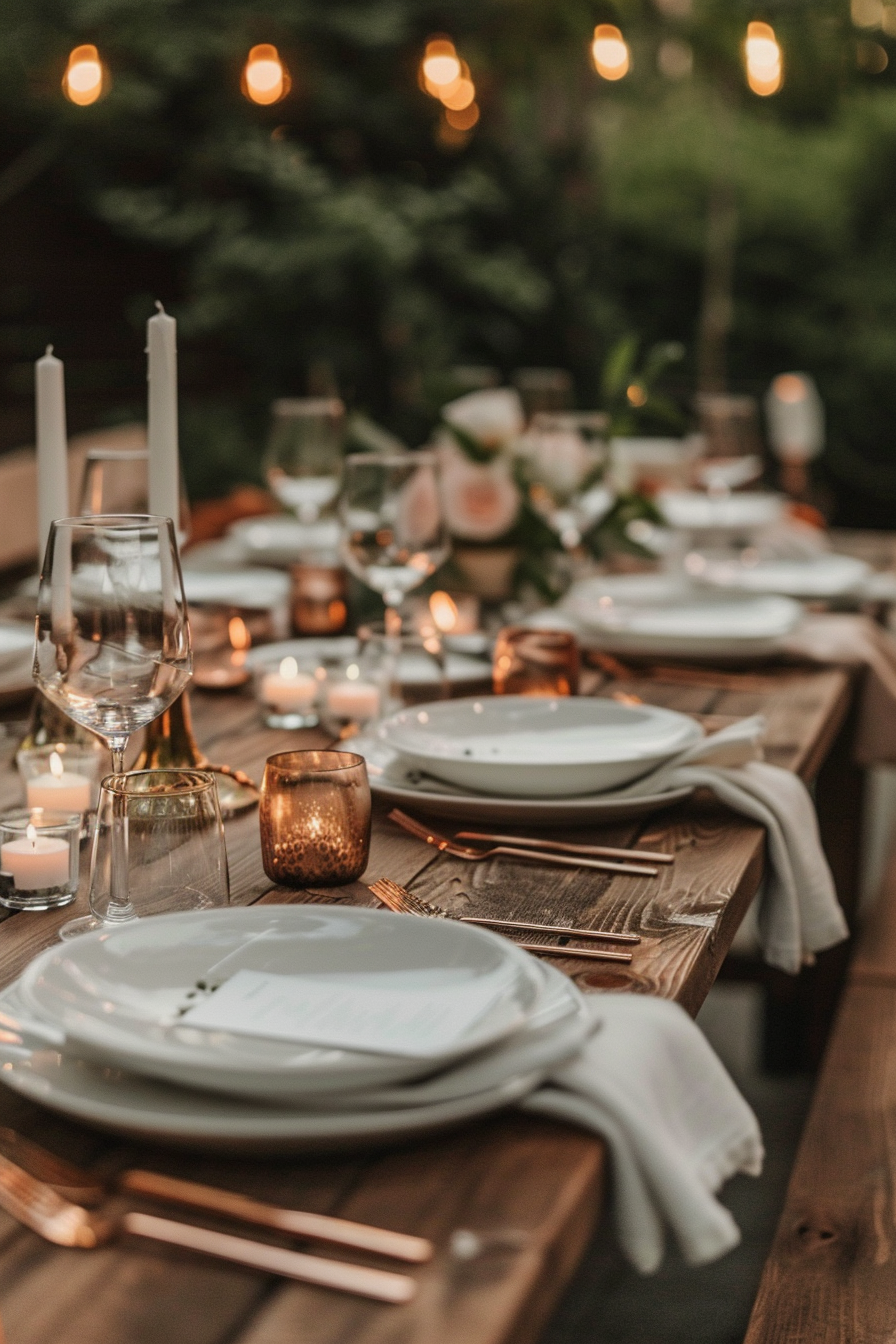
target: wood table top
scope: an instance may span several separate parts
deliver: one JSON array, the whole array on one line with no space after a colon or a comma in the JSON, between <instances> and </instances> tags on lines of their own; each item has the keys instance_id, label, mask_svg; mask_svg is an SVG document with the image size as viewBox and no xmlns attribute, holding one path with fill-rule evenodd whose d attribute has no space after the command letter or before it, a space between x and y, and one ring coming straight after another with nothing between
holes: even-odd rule
<instances>
[{"instance_id":1,"label":"wood table top","mask_svg":"<svg viewBox=\"0 0 896 1344\"><path fill-rule=\"evenodd\" d=\"M298 1208L331 1213L431 1237L438 1247L434 1262L418 1271L419 1295L409 1307L386 1307L136 1241L89 1252L52 1248L0 1212L0 1319L14 1344L293 1344L522 1344L535 1340L579 1259L599 1213L605 1172L603 1144L574 1129L509 1113L391 1151L309 1158L230 1159L140 1147L69 1122L0 1088L0 1125L11 1125L73 1160L111 1170L134 1164L185 1176ZM642 935L630 967L556 960L586 990L631 990L674 998L694 1014L709 989L763 873L765 832L753 823L699 797L651 817L590 832L603 842L666 850L676 857L654 880L581 870L547 870L515 860L471 864L453 859L400 832L377 810L366 882L385 875L456 911L603 927ZM701 716L709 728L757 711L767 715L766 758L812 780L827 756L852 702L853 678L846 671L789 669L732 674L677 670L612 683L592 673L587 689L593 693L631 696ZM324 745L320 733L287 734L264 728L249 697L195 695L192 708L199 741L210 757L260 776L266 756L288 747ZM332 901L375 905L364 885L310 894L273 887L261 868L257 811L226 823L233 903ZM77 904L59 912L6 914L0 929L0 986L9 983L36 953L53 942L58 926L87 905L83 885ZM463 1226L484 1235L486 1251L467 1262L450 1254L450 1232ZM19 802L18 782L9 769L0 776L0 806Z\"/></svg>"}]
</instances>

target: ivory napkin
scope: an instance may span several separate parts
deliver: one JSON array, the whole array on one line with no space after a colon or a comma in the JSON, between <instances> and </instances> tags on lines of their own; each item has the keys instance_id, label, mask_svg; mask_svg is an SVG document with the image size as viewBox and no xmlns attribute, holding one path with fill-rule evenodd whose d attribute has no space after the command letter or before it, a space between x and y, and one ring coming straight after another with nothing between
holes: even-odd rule
<instances>
[{"instance_id":1,"label":"ivory napkin","mask_svg":"<svg viewBox=\"0 0 896 1344\"><path fill-rule=\"evenodd\" d=\"M814 805L802 781L793 773L762 761L760 741L765 720L753 715L705 739L617 794L622 797L651 793L683 785L707 788L728 807L763 824L768 834L769 872L761 893L758 919L760 940L766 961L794 975L814 954L843 940L849 932L836 895L834 883L821 845Z\"/></svg>"},{"instance_id":2,"label":"ivory napkin","mask_svg":"<svg viewBox=\"0 0 896 1344\"><path fill-rule=\"evenodd\" d=\"M611 1154L614 1217L620 1245L634 1267L644 1274L654 1273L663 1259L666 1227L670 1228L688 1265L700 1265L718 1258L739 1243L740 1233L733 1217L714 1196L724 1181L737 1172L759 1175L764 1153L757 1120L698 1027L675 1002L633 994L598 994L589 996L589 1007L596 1031L572 1060L553 1069L546 1083L519 1104L522 1110L572 1122L595 1132L606 1140Z\"/></svg>"}]
</instances>

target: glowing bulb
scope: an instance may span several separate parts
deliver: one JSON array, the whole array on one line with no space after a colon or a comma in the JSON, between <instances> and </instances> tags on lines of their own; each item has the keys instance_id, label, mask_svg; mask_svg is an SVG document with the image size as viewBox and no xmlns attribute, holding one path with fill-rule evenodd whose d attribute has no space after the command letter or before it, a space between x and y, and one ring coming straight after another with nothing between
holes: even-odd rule
<instances>
[{"instance_id":1,"label":"glowing bulb","mask_svg":"<svg viewBox=\"0 0 896 1344\"><path fill-rule=\"evenodd\" d=\"M630 54L620 30L613 25L601 24L595 28L591 49L594 65L597 73L606 79L612 81L620 79L627 73L630 67Z\"/></svg>"},{"instance_id":2,"label":"glowing bulb","mask_svg":"<svg viewBox=\"0 0 896 1344\"><path fill-rule=\"evenodd\" d=\"M440 590L433 593L429 600L429 609L435 626L442 633L449 633L454 629L457 623L458 615L457 605L448 593Z\"/></svg>"},{"instance_id":3,"label":"glowing bulb","mask_svg":"<svg viewBox=\"0 0 896 1344\"><path fill-rule=\"evenodd\" d=\"M630 405L637 407L641 407L645 405L647 401L647 394L644 388L637 383L633 383L626 388L626 397Z\"/></svg>"},{"instance_id":4,"label":"glowing bulb","mask_svg":"<svg viewBox=\"0 0 896 1344\"><path fill-rule=\"evenodd\" d=\"M58 752L54 751L50 754L49 765L50 773L56 778L61 778L64 772L64 767L61 757Z\"/></svg>"},{"instance_id":5,"label":"glowing bulb","mask_svg":"<svg viewBox=\"0 0 896 1344\"><path fill-rule=\"evenodd\" d=\"M245 96L250 100L261 105L268 105L280 101L289 91L291 84L289 73L281 61L276 47L269 44L258 44L251 49L243 74L242 86Z\"/></svg>"},{"instance_id":6,"label":"glowing bulb","mask_svg":"<svg viewBox=\"0 0 896 1344\"><path fill-rule=\"evenodd\" d=\"M108 85L108 79L99 58L96 46L88 44L74 48L69 56L67 67L62 82L63 91L69 100L78 106L86 106L95 102L104 91L104 85Z\"/></svg>"},{"instance_id":7,"label":"glowing bulb","mask_svg":"<svg viewBox=\"0 0 896 1344\"><path fill-rule=\"evenodd\" d=\"M441 91L438 96L444 107L455 112L460 112L470 107L475 98L475 88L470 78L460 77L449 88Z\"/></svg>"},{"instance_id":8,"label":"glowing bulb","mask_svg":"<svg viewBox=\"0 0 896 1344\"><path fill-rule=\"evenodd\" d=\"M297 678L298 674L298 665L297 660L293 657L286 657L280 662L279 671L280 676L286 680L292 680Z\"/></svg>"},{"instance_id":9,"label":"glowing bulb","mask_svg":"<svg viewBox=\"0 0 896 1344\"><path fill-rule=\"evenodd\" d=\"M453 42L446 38L433 38L427 43L421 67L421 74L425 84L435 86L427 91L437 96L436 90L451 85L462 76L462 64L456 52Z\"/></svg>"},{"instance_id":10,"label":"glowing bulb","mask_svg":"<svg viewBox=\"0 0 896 1344\"><path fill-rule=\"evenodd\" d=\"M768 96L778 91L783 83L783 67L782 52L772 27L764 22L749 22L744 48L747 81L750 89L759 96Z\"/></svg>"}]
</instances>

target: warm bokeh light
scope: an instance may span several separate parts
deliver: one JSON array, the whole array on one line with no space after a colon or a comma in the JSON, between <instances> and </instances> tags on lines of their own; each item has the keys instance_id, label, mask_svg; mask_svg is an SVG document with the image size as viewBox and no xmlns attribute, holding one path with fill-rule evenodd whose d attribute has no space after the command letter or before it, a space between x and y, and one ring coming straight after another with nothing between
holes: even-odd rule
<instances>
[{"instance_id":1,"label":"warm bokeh light","mask_svg":"<svg viewBox=\"0 0 896 1344\"><path fill-rule=\"evenodd\" d=\"M771 26L763 22L754 21L748 24L744 50L747 81L751 91L760 96L768 96L777 92L781 87L783 80L783 63L782 52Z\"/></svg>"},{"instance_id":2,"label":"warm bokeh light","mask_svg":"<svg viewBox=\"0 0 896 1344\"><path fill-rule=\"evenodd\" d=\"M276 47L270 44L258 44L251 49L243 73L242 88L246 97L257 104L264 105L274 104L286 96L291 86L290 76L280 58Z\"/></svg>"},{"instance_id":3,"label":"warm bokeh light","mask_svg":"<svg viewBox=\"0 0 896 1344\"><path fill-rule=\"evenodd\" d=\"M786 373L777 376L773 381L772 386L773 393L779 400L789 403L795 403L805 400L808 394L808 390L805 380L796 374Z\"/></svg>"},{"instance_id":4,"label":"warm bokeh light","mask_svg":"<svg viewBox=\"0 0 896 1344\"><path fill-rule=\"evenodd\" d=\"M475 87L470 79L462 77L447 89L440 93L439 97L444 107L452 111L459 112L469 107L475 99Z\"/></svg>"},{"instance_id":5,"label":"warm bokeh light","mask_svg":"<svg viewBox=\"0 0 896 1344\"><path fill-rule=\"evenodd\" d=\"M228 623L228 631L229 641L233 650L232 661L235 665L241 665L245 660L246 653L251 646L251 638L250 633L243 619L238 616L232 616Z\"/></svg>"},{"instance_id":6,"label":"warm bokeh light","mask_svg":"<svg viewBox=\"0 0 896 1344\"><path fill-rule=\"evenodd\" d=\"M458 610L457 605L448 592L437 590L430 595L429 604L430 613L437 629L442 633L450 633L456 627L458 616Z\"/></svg>"},{"instance_id":7,"label":"warm bokeh light","mask_svg":"<svg viewBox=\"0 0 896 1344\"><path fill-rule=\"evenodd\" d=\"M448 125L455 131L466 132L472 129L480 119L480 109L474 101L461 110L445 109L444 116Z\"/></svg>"},{"instance_id":8,"label":"warm bokeh light","mask_svg":"<svg viewBox=\"0 0 896 1344\"><path fill-rule=\"evenodd\" d=\"M432 38L427 43L421 68L421 74L429 92L438 97L436 90L449 86L456 82L462 75L462 64L456 52L453 42L447 38Z\"/></svg>"},{"instance_id":9,"label":"warm bokeh light","mask_svg":"<svg viewBox=\"0 0 896 1344\"><path fill-rule=\"evenodd\" d=\"M617 80L622 78L630 69L630 53L620 30L613 25L601 24L595 28L591 49L594 65L597 73L607 80Z\"/></svg>"},{"instance_id":10,"label":"warm bokeh light","mask_svg":"<svg viewBox=\"0 0 896 1344\"><path fill-rule=\"evenodd\" d=\"M98 100L108 83L108 79L99 58L97 47L89 43L75 48L70 54L62 85L66 97L73 103L80 106L87 106Z\"/></svg>"},{"instance_id":11,"label":"warm bokeh light","mask_svg":"<svg viewBox=\"0 0 896 1344\"><path fill-rule=\"evenodd\" d=\"M879 28L883 26L884 8L881 0L851 0L851 18L854 25L861 28Z\"/></svg>"},{"instance_id":12,"label":"warm bokeh light","mask_svg":"<svg viewBox=\"0 0 896 1344\"><path fill-rule=\"evenodd\" d=\"M626 398L630 405L637 407L641 407L645 405L647 401L647 391L639 384L633 383L626 388Z\"/></svg>"},{"instance_id":13,"label":"warm bokeh light","mask_svg":"<svg viewBox=\"0 0 896 1344\"><path fill-rule=\"evenodd\" d=\"M889 61L888 53L880 43L864 39L857 41L856 52L857 67L865 73L874 75L881 74L887 68Z\"/></svg>"}]
</instances>

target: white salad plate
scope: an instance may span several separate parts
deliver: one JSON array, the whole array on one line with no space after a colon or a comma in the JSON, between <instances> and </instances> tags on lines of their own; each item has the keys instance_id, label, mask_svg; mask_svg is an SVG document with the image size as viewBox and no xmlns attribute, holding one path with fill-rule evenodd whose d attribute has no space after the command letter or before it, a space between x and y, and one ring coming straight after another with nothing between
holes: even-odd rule
<instances>
[{"instance_id":1,"label":"white salad plate","mask_svg":"<svg viewBox=\"0 0 896 1344\"><path fill-rule=\"evenodd\" d=\"M286 657L294 657L301 667L311 662L325 662L351 658L359 652L359 642L353 635L325 638L301 638L258 646L247 654L246 665L250 667L275 666ZM406 686L438 686L443 678L435 659L422 650L404 648L401 652L399 662L399 682ZM447 651L445 661L445 676L450 683L458 685L491 680L491 663L484 658L471 656L462 652Z\"/></svg>"},{"instance_id":2,"label":"white salad plate","mask_svg":"<svg viewBox=\"0 0 896 1344\"><path fill-rule=\"evenodd\" d=\"M383 743L367 737L358 737L351 740L351 749L365 757L372 794L386 802L444 820L499 824L516 824L531 829L561 826L567 827L605 825L647 815L690 797L694 790L690 787L679 787L658 793L634 797L620 797L613 793L591 794L568 798L497 797L469 791L447 784L406 761Z\"/></svg>"},{"instance_id":3,"label":"white salad plate","mask_svg":"<svg viewBox=\"0 0 896 1344\"><path fill-rule=\"evenodd\" d=\"M564 600L563 609L581 623L594 646L616 653L628 655L735 659L763 657L775 652L780 640L799 626L804 614L800 603L783 596L718 593L685 586L672 575L631 576L631 581L594 578L577 583Z\"/></svg>"},{"instance_id":4,"label":"white salad plate","mask_svg":"<svg viewBox=\"0 0 896 1344\"><path fill-rule=\"evenodd\" d=\"M338 549L341 532L337 519L325 519L313 524L303 524L290 514L273 514L242 519L228 526L227 535L241 547L244 558L259 563L284 565L298 562L303 553L332 552Z\"/></svg>"},{"instance_id":5,"label":"white salad plate","mask_svg":"<svg viewBox=\"0 0 896 1344\"><path fill-rule=\"evenodd\" d=\"M632 706L590 697L545 698L521 696L500 696L442 701L406 708L381 721L374 735L418 769L466 789L494 795L524 797L565 797L611 790L633 781L694 743L703 733L694 719L671 710L645 705Z\"/></svg>"},{"instance_id":6,"label":"white salad plate","mask_svg":"<svg viewBox=\"0 0 896 1344\"><path fill-rule=\"evenodd\" d=\"M488 931L451 921L428 921L365 908L313 906L260 906L177 913L134 922L111 932L90 933L44 952L29 965L18 984L29 1015L63 1033L67 1048L86 1058L178 1084L256 1098L290 1100L384 1085L424 1073L494 1044L520 1028L537 1005L543 984L537 963L510 941ZM447 999L482 991L488 1004L481 1016L447 1047L423 1056L325 1047L219 1029L213 1031L183 1024L180 1015L240 970L374 990L437 991Z\"/></svg>"},{"instance_id":7,"label":"white salad plate","mask_svg":"<svg viewBox=\"0 0 896 1344\"><path fill-rule=\"evenodd\" d=\"M240 1152L305 1152L392 1143L510 1106L533 1090L556 1064L574 1055L592 1028L581 992L554 967L539 966L544 987L539 1008L519 1032L490 1050L421 1081L358 1095L322 1100L315 1109L287 1107L192 1090L84 1061L70 1050L39 1046L34 1050L0 1043L0 1080L13 1091L68 1116L106 1130L173 1145ZM23 1008L19 982L0 997L0 1022L15 1023Z\"/></svg>"},{"instance_id":8,"label":"white salad plate","mask_svg":"<svg viewBox=\"0 0 896 1344\"><path fill-rule=\"evenodd\" d=\"M717 587L758 593L779 594L806 600L834 599L847 596L862 586L871 573L870 565L853 557L831 553L824 553L802 559L758 559L751 563L741 557L730 560L715 560L708 558L697 576L703 582Z\"/></svg>"},{"instance_id":9,"label":"white salad plate","mask_svg":"<svg viewBox=\"0 0 896 1344\"><path fill-rule=\"evenodd\" d=\"M739 534L757 531L776 523L783 516L785 505L783 496L767 492L747 492L715 495L694 491L661 491L657 497L657 504L670 527L689 532L722 532Z\"/></svg>"}]
</instances>

